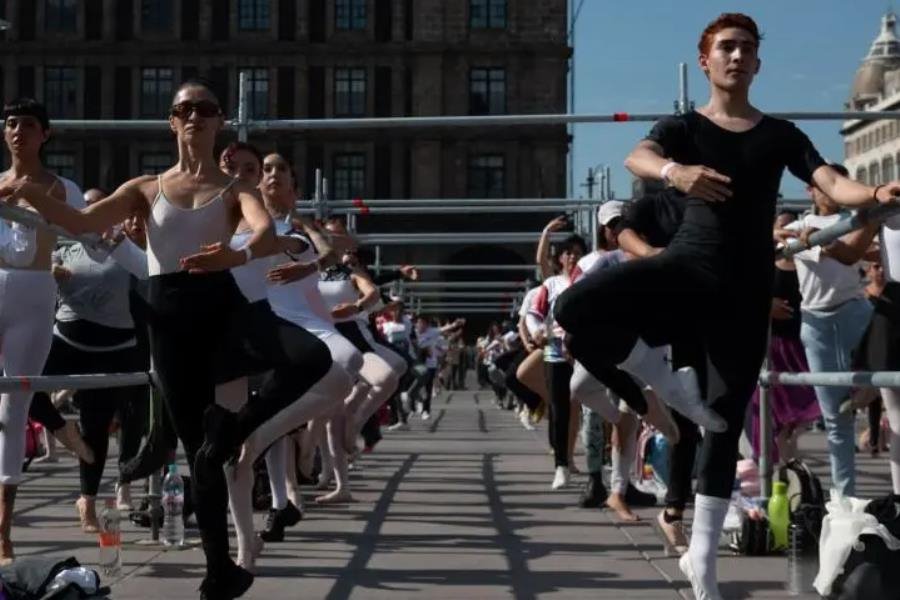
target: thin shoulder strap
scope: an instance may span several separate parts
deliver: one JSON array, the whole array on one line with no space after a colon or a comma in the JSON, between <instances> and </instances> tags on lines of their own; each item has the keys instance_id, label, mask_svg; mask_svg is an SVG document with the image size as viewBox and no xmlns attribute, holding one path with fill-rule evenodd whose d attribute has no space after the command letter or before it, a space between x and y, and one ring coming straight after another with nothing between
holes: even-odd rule
<instances>
[{"instance_id":1,"label":"thin shoulder strap","mask_svg":"<svg viewBox=\"0 0 900 600\"><path fill-rule=\"evenodd\" d=\"M239 180L239 178L235 177L219 192L219 195L223 195L233 187Z\"/></svg>"}]
</instances>

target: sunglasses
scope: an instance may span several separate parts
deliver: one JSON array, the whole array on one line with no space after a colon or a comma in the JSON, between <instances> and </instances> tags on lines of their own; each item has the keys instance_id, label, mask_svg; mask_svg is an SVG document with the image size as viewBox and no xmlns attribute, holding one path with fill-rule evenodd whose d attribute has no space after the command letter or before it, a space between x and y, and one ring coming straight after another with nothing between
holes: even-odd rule
<instances>
[{"instance_id":1,"label":"sunglasses","mask_svg":"<svg viewBox=\"0 0 900 600\"><path fill-rule=\"evenodd\" d=\"M221 115L221 109L216 103L209 101L191 102L186 101L171 106L170 114L174 117L182 119L187 119L195 110L200 118L211 118Z\"/></svg>"}]
</instances>

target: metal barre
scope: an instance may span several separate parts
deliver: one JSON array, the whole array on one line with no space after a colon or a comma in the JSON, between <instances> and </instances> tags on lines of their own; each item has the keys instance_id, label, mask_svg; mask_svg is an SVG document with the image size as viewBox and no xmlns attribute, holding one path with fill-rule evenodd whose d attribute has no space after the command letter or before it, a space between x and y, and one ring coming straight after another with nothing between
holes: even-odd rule
<instances>
[{"instance_id":1,"label":"metal barre","mask_svg":"<svg viewBox=\"0 0 900 600\"><path fill-rule=\"evenodd\" d=\"M882 221L892 216L900 213L900 204L888 204L862 209L857 213L827 228L817 231L809 236L810 247L824 245L834 241L846 234L861 228L873 221ZM798 242L790 241L781 251L781 256L790 257L806 250L804 246Z\"/></svg>"},{"instance_id":2,"label":"metal barre","mask_svg":"<svg viewBox=\"0 0 900 600\"><path fill-rule=\"evenodd\" d=\"M462 289L466 288L481 289L511 289L524 290L525 281L491 281L487 282L483 281L468 282L464 281L450 281L448 282L405 282L401 291L405 293L417 289L430 289L453 288ZM381 287L388 287L394 284L388 283Z\"/></svg>"},{"instance_id":3,"label":"metal barre","mask_svg":"<svg viewBox=\"0 0 900 600\"><path fill-rule=\"evenodd\" d=\"M538 268L534 265L512 265L508 264L502 265L464 265L452 264L448 265L432 264L419 264L411 263L417 270L422 271L441 270L456 271L473 270L496 271L504 270L533 272ZM383 270L398 270L402 267L411 265L370 265L369 269L379 268Z\"/></svg>"},{"instance_id":4,"label":"metal barre","mask_svg":"<svg viewBox=\"0 0 900 600\"><path fill-rule=\"evenodd\" d=\"M14 376L0 377L0 392L4 393L17 391L50 392L64 389L79 390L137 386L150 384L152 379L150 373L114 373L112 374L93 374L54 376Z\"/></svg>"},{"instance_id":5,"label":"metal barre","mask_svg":"<svg viewBox=\"0 0 900 600\"><path fill-rule=\"evenodd\" d=\"M881 371L877 372L827 372L805 373L774 372L765 370L760 373L759 384L766 386L782 385L789 386L796 386L805 385L809 386L832 387L862 386L873 387L900 387L900 372Z\"/></svg>"},{"instance_id":6,"label":"metal barre","mask_svg":"<svg viewBox=\"0 0 900 600\"><path fill-rule=\"evenodd\" d=\"M379 245L395 245L418 244L429 245L452 244L536 244L540 238L541 232L494 232L446 233L436 232L434 233L423 233L401 234L394 233L370 234L359 234L354 236L357 241L362 244ZM551 233L551 241L563 241L571 232Z\"/></svg>"}]
</instances>

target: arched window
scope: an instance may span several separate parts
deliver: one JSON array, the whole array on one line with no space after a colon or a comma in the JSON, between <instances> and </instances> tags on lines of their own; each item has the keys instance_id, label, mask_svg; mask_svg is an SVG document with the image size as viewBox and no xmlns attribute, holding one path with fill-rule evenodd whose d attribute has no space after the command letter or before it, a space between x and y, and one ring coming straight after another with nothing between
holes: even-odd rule
<instances>
[{"instance_id":1,"label":"arched window","mask_svg":"<svg viewBox=\"0 0 900 600\"><path fill-rule=\"evenodd\" d=\"M868 184L875 186L881 184L880 170L877 162L872 162L869 166L869 171Z\"/></svg>"},{"instance_id":2,"label":"arched window","mask_svg":"<svg viewBox=\"0 0 900 600\"><path fill-rule=\"evenodd\" d=\"M855 179L859 182L863 184L868 184L867 173L865 167L859 167L856 172L856 175Z\"/></svg>"},{"instance_id":3,"label":"arched window","mask_svg":"<svg viewBox=\"0 0 900 600\"><path fill-rule=\"evenodd\" d=\"M895 164L893 156L889 155L883 159L882 164L882 180L885 182L889 182L895 180Z\"/></svg>"}]
</instances>

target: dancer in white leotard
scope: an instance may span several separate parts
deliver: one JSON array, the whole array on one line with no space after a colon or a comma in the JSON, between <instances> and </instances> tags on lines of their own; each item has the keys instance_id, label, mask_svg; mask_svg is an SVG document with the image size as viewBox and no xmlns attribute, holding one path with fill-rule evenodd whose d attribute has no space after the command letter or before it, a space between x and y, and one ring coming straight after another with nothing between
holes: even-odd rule
<instances>
[{"instance_id":1,"label":"dancer in white leotard","mask_svg":"<svg viewBox=\"0 0 900 600\"><path fill-rule=\"evenodd\" d=\"M45 230L35 231L16 225L5 224L6 237L0 264L0 351L3 373L7 376L41 375L51 345L56 297L56 284L51 274L51 255L56 243L56 235ZM77 208L84 206L81 190L71 181L58 177L44 168L40 155L42 145L49 139L50 127L46 110L40 103L30 99L18 99L4 106L4 139L12 158L11 168L0 175L0 186L13 189L27 182L60 203L68 203ZM11 537L12 514L25 453L25 429L32 393L25 390L0 394L0 548L0 564L7 564L14 558ZM16 195L17 203L27 207L27 202Z\"/></svg>"}]
</instances>

